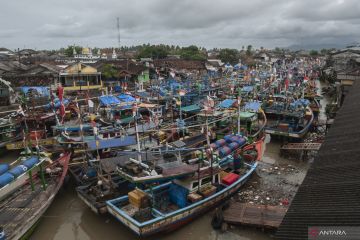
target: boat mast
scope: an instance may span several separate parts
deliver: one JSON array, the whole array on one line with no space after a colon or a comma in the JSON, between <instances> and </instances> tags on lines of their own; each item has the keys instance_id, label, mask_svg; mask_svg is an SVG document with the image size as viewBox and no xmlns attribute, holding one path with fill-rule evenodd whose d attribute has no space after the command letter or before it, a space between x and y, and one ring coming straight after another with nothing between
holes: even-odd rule
<instances>
[{"instance_id":1,"label":"boat mast","mask_svg":"<svg viewBox=\"0 0 360 240\"><path fill-rule=\"evenodd\" d=\"M241 133L240 124L240 108L241 100L241 96L239 95L237 100L238 106L238 124L237 122L238 126L238 135L242 134Z\"/></svg>"},{"instance_id":2,"label":"boat mast","mask_svg":"<svg viewBox=\"0 0 360 240\"><path fill-rule=\"evenodd\" d=\"M138 160L141 165L141 151L139 135L138 131L137 120L137 116L138 112L137 103L134 103L133 110L133 114L135 125L136 138L138 154Z\"/></svg>"}]
</instances>

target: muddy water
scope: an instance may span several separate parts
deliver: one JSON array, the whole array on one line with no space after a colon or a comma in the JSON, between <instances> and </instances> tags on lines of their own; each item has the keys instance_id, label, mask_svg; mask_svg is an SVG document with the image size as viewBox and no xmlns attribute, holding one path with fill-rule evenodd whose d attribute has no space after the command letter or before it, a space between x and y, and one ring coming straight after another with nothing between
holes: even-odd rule
<instances>
[{"instance_id":1,"label":"muddy water","mask_svg":"<svg viewBox=\"0 0 360 240\"><path fill-rule=\"evenodd\" d=\"M38 226L30 239L37 240L41 239L68 240L93 240L97 239L116 240L123 239L125 240L138 239L136 236L110 215L100 216L95 214L77 198L73 188L68 188L66 191L62 191L40 221ZM229 240L233 239L248 240L266 240L271 238L267 235L252 229L245 229L241 230L235 228L225 233L221 233L213 230L211 226L211 221L212 213L210 212L178 230L169 234L158 236L151 239L167 239L172 240L195 239L199 240L216 239L220 240L223 239Z\"/></svg>"},{"instance_id":2,"label":"muddy water","mask_svg":"<svg viewBox=\"0 0 360 240\"><path fill-rule=\"evenodd\" d=\"M73 185L67 185L58 195L50 207L41 219L31 238L33 240L51 239L56 240L94 240L101 239L108 240L123 239L125 240L138 239L136 236L110 215L100 216L95 214L78 198ZM205 240L265 240L272 239L271 235L252 228L232 228L224 233L212 229L211 224L211 219L214 212L209 212L203 216L184 226L176 231L149 239L178 240L188 239ZM269 143L265 153L267 161L276 162L278 149L277 144Z\"/></svg>"}]
</instances>

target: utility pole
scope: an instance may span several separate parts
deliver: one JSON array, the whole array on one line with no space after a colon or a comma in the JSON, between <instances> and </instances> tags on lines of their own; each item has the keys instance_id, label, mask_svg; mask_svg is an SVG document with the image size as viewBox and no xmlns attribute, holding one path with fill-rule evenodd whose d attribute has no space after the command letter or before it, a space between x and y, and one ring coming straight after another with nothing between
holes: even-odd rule
<instances>
[{"instance_id":1,"label":"utility pole","mask_svg":"<svg viewBox=\"0 0 360 240\"><path fill-rule=\"evenodd\" d=\"M120 34L120 26L119 17L117 17L117 24L118 38L118 45L119 51L121 49L121 45Z\"/></svg>"}]
</instances>

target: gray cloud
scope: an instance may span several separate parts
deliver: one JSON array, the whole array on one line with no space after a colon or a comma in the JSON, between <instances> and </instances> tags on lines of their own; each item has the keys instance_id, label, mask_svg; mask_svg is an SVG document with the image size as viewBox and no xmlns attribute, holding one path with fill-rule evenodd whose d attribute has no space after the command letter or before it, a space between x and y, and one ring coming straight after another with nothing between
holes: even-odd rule
<instances>
[{"instance_id":1,"label":"gray cloud","mask_svg":"<svg viewBox=\"0 0 360 240\"><path fill-rule=\"evenodd\" d=\"M123 45L132 45L146 43L184 45L194 44L206 47L226 47L241 48L241 46L251 44L258 47L262 46L267 47L298 45L345 44L359 40L360 34L358 30L360 26L360 1L356 0L225 0L145 0L79 0L75 1L65 0L60 1L42 0L31 1L23 0L5 1L1 4L2 12L0 16L0 31L1 45L11 48L24 47L41 48L58 48L73 44L105 47L117 46L117 39L116 18L120 17L121 39Z\"/></svg>"}]
</instances>

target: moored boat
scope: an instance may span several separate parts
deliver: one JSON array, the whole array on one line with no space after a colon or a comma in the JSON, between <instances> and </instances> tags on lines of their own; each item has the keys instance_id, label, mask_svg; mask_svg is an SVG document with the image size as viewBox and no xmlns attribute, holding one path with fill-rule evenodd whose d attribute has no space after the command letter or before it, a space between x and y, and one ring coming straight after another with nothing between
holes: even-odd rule
<instances>
[{"instance_id":1,"label":"moored boat","mask_svg":"<svg viewBox=\"0 0 360 240\"><path fill-rule=\"evenodd\" d=\"M124 196L107 201L107 208L110 213L139 236L147 236L162 232L170 231L183 225L217 205L220 204L237 192L240 188L249 178L256 169L257 165L257 161L251 161L247 162L243 161L237 162L238 158L231 158L233 161L223 161L221 169L216 168L200 172L193 176L174 180L148 189L144 191L137 189Z\"/></svg>"},{"instance_id":2,"label":"moored boat","mask_svg":"<svg viewBox=\"0 0 360 240\"><path fill-rule=\"evenodd\" d=\"M7 198L0 202L0 224L3 228L6 239L20 239L25 235L29 234L29 231L33 231L33 227L51 204L63 183L67 173L69 158L70 160L70 154L66 153L60 157L39 174L32 177L28 183L24 185L17 191Z\"/></svg>"}]
</instances>

